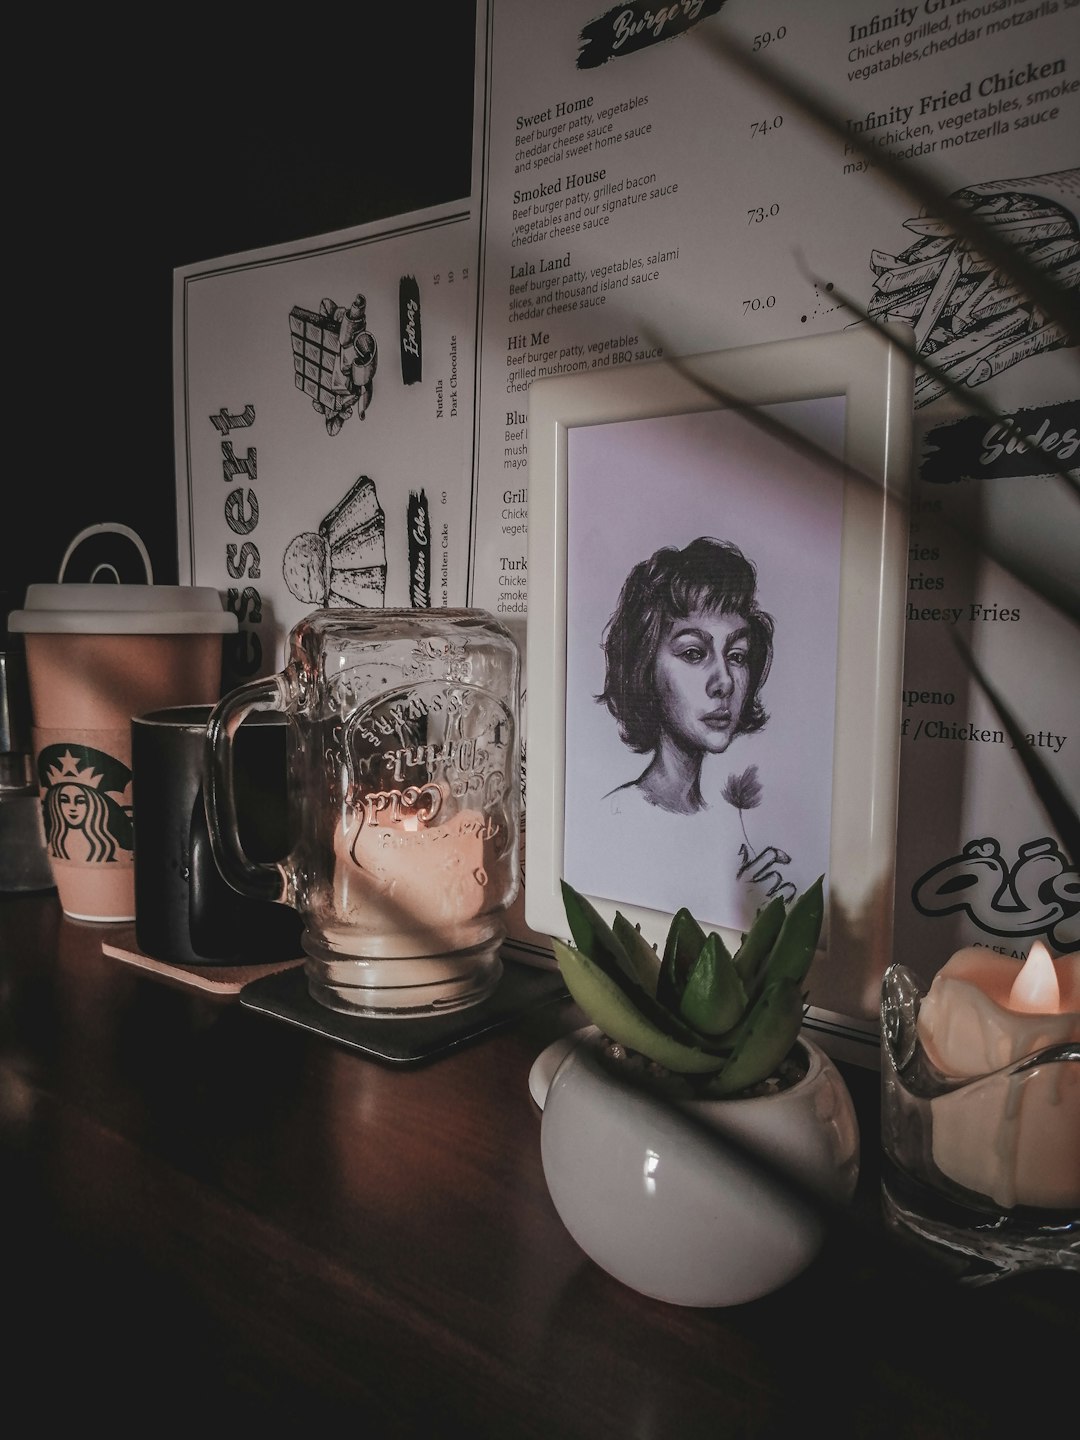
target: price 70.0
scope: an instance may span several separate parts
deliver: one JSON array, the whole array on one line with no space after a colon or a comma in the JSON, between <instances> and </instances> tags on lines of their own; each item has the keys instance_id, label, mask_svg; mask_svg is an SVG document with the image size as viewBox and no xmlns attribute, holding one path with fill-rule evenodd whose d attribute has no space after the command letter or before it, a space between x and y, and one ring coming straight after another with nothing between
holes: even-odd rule
<instances>
[{"instance_id":1,"label":"price 70.0","mask_svg":"<svg viewBox=\"0 0 1080 1440\"><path fill-rule=\"evenodd\" d=\"M776 302L775 294L741 300L744 314L775 308Z\"/></svg>"}]
</instances>

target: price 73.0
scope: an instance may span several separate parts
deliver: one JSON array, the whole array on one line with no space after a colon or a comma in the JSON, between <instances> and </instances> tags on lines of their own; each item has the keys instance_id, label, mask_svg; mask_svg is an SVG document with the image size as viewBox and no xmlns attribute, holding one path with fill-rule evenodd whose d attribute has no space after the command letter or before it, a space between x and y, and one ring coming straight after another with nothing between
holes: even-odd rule
<instances>
[{"instance_id":1,"label":"price 73.0","mask_svg":"<svg viewBox=\"0 0 1080 1440\"><path fill-rule=\"evenodd\" d=\"M753 224L760 223L777 215L781 209L777 202L767 206L751 207L747 209L747 224Z\"/></svg>"}]
</instances>

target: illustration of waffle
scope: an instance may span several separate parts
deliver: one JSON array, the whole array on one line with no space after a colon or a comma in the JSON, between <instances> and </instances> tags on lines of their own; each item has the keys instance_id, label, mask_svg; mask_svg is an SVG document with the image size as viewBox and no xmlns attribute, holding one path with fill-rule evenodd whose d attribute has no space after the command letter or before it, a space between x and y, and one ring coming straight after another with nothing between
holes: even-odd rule
<instances>
[{"instance_id":1,"label":"illustration of waffle","mask_svg":"<svg viewBox=\"0 0 1080 1440\"><path fill-rule=\"evenodd\" d=\"M383 607L386 582L385 516L371 478L361 475L342 499L321 522L316 532L303 532L288 543L283 559L283 576L291 593L302 603L324 607L333 605Z\"/></svg>"},{"instance_id":2,"label":"illustration of waffle","mask_svg":"<svg viewBox=\"0 0 1080 1440\"><path fill-rule=\"evenodd\" d=\"M867 313L880 320L904 320L914 327L916 347L955 383L977 386L1035 354L1066 346L1068 334L1040 311L966 241L957 237L944 220L925 214L903 222L918 238L898 255L873 250L870 263L876 277ZM958 190L952 198L970 209L1036 265L1047 270L1064 290L1080 287L1080 168L1050 174L976 184ZM915 381L915 404L926 405L946 392L939 378L924 372Z\"/></svg>"},{"instance_id":3,"label":"illustration of waffle","mask_svg":"<svg viewBox=\"0 0 1080 1440\"><path fill-rule=\"evenodd\" d=\"M332 299L323 298L318 313L293 305L289 317L295 385L309 396L316 411L323 415L328 433L336 436L350 415L357 414L362 419L371 402L378 355L375 337L366 329L366 298L359 293L348 307L337 306Z\"/></svg>"}]
</instances>

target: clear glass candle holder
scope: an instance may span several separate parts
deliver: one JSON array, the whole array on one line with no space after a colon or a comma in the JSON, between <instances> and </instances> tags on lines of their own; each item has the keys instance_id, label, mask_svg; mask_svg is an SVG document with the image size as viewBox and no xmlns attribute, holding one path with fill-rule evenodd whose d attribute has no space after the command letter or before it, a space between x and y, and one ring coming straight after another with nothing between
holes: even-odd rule
<instances>
[{"instance_id":1,"label":"clear glass candle holder","mask_svg":"<svg viewBox=\"0 0 1080 1440\"><path fill-rule=\"evenodd\" d=\"M883 1161L882 1198L885 1221L896 1232L947 1259L962 1280L976 1284L1030 1269L1057 1268L1080 1272L1080 1044L1068 1042L1049 1046L990 1073L965 1078L946 1075L931 1061L919 1032L919 1015L926 993L916 976L895 962L884 975L881 996L882 1128Z\"/></svg>"}]
</instances>

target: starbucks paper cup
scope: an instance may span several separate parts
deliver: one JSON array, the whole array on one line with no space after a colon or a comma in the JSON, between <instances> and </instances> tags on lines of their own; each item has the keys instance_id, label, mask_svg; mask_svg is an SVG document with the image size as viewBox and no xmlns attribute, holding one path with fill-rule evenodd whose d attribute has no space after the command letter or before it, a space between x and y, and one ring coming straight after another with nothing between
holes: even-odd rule
<instances>
[{"instance_id":1,"label":"starbucks paper cup","mask_svg":"<svg viewBox=\"0 0 1080 1440\"><path fill-rule=\"evenodd\" d=\"M155 585L59 583L29 586L24 608L9 616L9 630L24 634L33 721L32 742L50 864L63 911L74 920L124 922L134 920L131 718L153 710L188 704L214 704L222 695L222 637L238 632L237 615L226 611L215 588Z\"/></svg>"}]
</instances>

